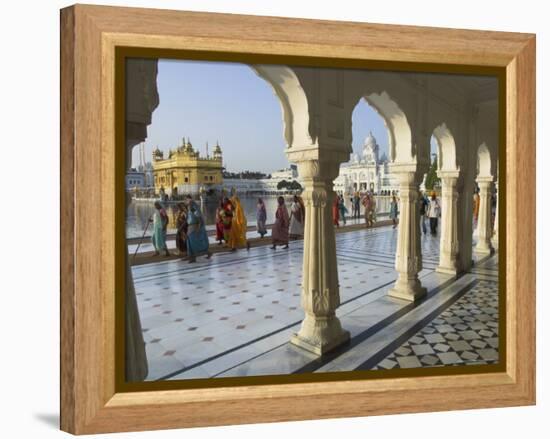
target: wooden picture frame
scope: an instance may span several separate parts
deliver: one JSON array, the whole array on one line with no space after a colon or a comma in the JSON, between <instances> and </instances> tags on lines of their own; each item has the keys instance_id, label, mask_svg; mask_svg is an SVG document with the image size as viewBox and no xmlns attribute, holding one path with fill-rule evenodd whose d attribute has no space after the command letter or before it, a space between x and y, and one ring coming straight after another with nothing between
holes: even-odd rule
<instances>
[{"instance_id":1,"label":"wooden picture frame","mask_svg":"<svg viewBox=\"0 0 550 439\"><path fill-rule=\"evenodd\" d=\"M77 5L61 10L61 430L77 434L247 423L525 405L535 404L535 35L526 34L414 27L145 9ZM115 53L118 47L133 47L201 51L221 54L248 53L263 57L277 56L314 57L330 61L345 59L371 62L373 66L398 66L405 70L421 66L430 71L445 71L462 66L497 69L502 74L506 113L501 143L505 152L506 197L505 244L506 317L505 370L501 372L335 381L254 385L229 387L123 392L117 391L115 363L115 233L112 214L115 201ZM84 234L97 239L83 239Z\"/></svg>"}]
</instances>

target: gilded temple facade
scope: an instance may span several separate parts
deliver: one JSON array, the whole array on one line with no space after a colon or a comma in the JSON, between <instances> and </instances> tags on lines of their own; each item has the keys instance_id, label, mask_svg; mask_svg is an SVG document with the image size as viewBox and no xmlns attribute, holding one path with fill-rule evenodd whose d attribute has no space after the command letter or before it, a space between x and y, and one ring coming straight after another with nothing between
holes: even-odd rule
<instances>
[{"instance_id":1,"label":"gilded temple facade","mask_svg":"<svg viewBox=\"0 0 550 439\"><path fill-rule=\"evenodd\" d=\"M182 139L182 144L174 150L170 149L167 158L164 158L164 153L157 147L153 152L153 169L155 193L163 192L170 196L189 194L196 195L203 191L220 190L223 184L223 169L222 152L220 147L217 143L212 154L202 158L199 152L195 151L189 140Z\"/></svg>"}]
</instances>

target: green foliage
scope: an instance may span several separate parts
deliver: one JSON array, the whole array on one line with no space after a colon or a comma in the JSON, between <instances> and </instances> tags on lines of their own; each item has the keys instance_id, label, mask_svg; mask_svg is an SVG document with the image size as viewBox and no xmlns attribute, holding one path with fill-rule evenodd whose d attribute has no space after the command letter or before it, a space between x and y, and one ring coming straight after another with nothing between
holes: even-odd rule
<instances>
[{"instance_id":1,"label":"green foliage","mask_svg":"<svg viewBox=\"0 0 550 439\"><path fill-rule=\"evenodd\" d=\"M294 191L300 191L302 190L302 186L297 181L293 180L288 186L288 189Z\"/></svg>"},{"instance_id":2,"label":"green foliage","mask_svg":"<svg viewBox=\"0 0 550 439\"><path fill-rule=\"evenodd\" d=\"M435 186L439 186L440 184L440 179L437 175L437 156L435 155L426 177L426 182L425 184L426 190L433 190Z\"/></svg>"},{"instance_id":3,"label":"green foliage","mask_svg":"<svg viewBox=\"0 0 550 439\"><path fill-rule=\"evenodd\" d=\"M277 185L277 189L280 190L284 188L286 189L287 188L289 183L285 180L281 180Z\"/></svg>"},{"instance_id":4,"label":"green foliage","mask_svg":"<svg viewBox=\"0 0 550 439\"><path fill-rule=\"evenodd\" d=\"M293 180L289 182L285 180L281 180L277 185L277 189L280 190L284 189L294 191L298 191L302 190L302 186L295 180Z\"/></svg>"}]
</instances>

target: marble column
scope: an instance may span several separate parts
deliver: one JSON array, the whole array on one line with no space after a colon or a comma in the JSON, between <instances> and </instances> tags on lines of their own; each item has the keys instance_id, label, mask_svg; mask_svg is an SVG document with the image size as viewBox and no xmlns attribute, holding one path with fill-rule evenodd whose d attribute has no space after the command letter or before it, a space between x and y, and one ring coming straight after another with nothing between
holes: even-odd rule
<instances>
[{"instance_id":1,"label":"marble column","mask_svg":"<svg viewBox=\"0 0 550 439\"><path fill-rule=\"evenodd\" d=\"M421 284L418 277L418 273L422 268L422 258L420 242L421 237L418 195L418 189L423 175L411 166L409 171L392 170L395 174L399 181L399 218L396 257L395 267L398 273L398 278L392 289L387 293L392 297L413 301L419 300L426 295L427 291Z\"/></svg>"},{"instance_id":2,"label":"marble column","mask_svg":"<svg viewBox=\"0 0 550 439\"><path fill-rule=\"evenodd\" d=\"M474 229L473 228L473 194L475 183L474 177L464 171L461 171L459 196L457 202L458 228L458 239L459 247L458 251L459 267L459 272L463 273L469 271L472 266L473 238Z\"/></svg>"},{"instance_id":3,"label":"marble column","mask_svg":"<svg viewBox=\"0 0 550 439\"><path fill-rule=\"evenodd\" d=\"M148 376L148 365L146 352L137 302L133 279L129 262L131 259L127 253L126 276L125 307L125 328L126 332L125 347L125 374L127 382L142 381Z\"/></svg>"},{"instance_id":4,"label":"marble column","mask_svg":"<svg viewBox=\"0 0 550 439\"><path fill-rule=\"evenodd\" d=\"M306 209L304 239L301 302L305 315L299 332L292 336L291 343L318 355L322 355L349 341L350 333L343 329L335 313L340 303L336 253L335 233L332 219L331 208L335 195L333 191L333 179L338 176L340 162L345 160L346 153L337 159L331 154L332 160L309 159L305 160L296 160L296 155L289 154L289 160L298 164L298 169L304 188L302 195Z\"/></svg>"},{"instance_id":5,"label":"marble column","mask_svg":"<svg viewBox=\"0 0 550 439\"><path fill-rule=\"evenodd\" d=\"M458 195L457 185L458 183L459 171L439 171L437 175L441 178L442 186L442 194L441 205L442 209L441 222L440 249L440 260L436 271L447 274L456 275L459 271L460 264L459 259L458 220L458 213L457 209Z\"/></svg>"},{"instance_id":6,"label":"marble column","mask_svg":"<svg viewBox=\"0 0 550 439\"><path fill-rule=\"evenodd\" d=\"M498 180L495 182L496 198L495 217L493 229L493 233L491 241L493 248L498 249L499 245L499 238L498 233L499 227L498 221L499 214L498 216L499 206L499 196L500 198L498 187L499 189Z\"/></svg>"},{"instance_id":7,"label":"marble column","mask_svg":"<svg viewBox=\"0 0 550 439\"><path fill-rule=\"evenodd\" d=\"M159 105L159 100L156 81L157 73L157 60L151 59L135 59L127 59L126 66L126 128L125 132L126 138L126 169L130 168L133 147L147 139L147 128L150 124L153 111ZM147 357L131 269L129 265L130 258L127 252L125 304L125 326L126 330L125 345L125 353L126 381L131 382L144 380L148 373L148 366ZM126 203L130 203L130 197L126 196Z\"/></svg>"},{"instance_id":8,"label":"marble column","mask_svg":"<svg viewBox=\"0 0 550 439\"><path fill-rule=\"evenodd\" d=\"M475 249L476 253L487 254L492 252L493 250L491 242L492 233L491 214L491 198L493 181L493 177L478 177L476 181L477 181L479 188L480 204L479 209L477 230L478 228L478 240Z\"/></svg>"}]
</instances>

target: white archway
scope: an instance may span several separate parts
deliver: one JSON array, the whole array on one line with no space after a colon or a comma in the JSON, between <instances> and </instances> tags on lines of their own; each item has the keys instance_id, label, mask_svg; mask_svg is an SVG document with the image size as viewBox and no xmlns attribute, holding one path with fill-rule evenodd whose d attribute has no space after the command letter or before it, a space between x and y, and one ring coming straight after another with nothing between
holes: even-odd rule
<instances>
[{"instance_id":1,"label":"white archway","mask_svg":"<svg viewBox=\"0 0 550 439\"><path fill-rule=\"evenodd\" d=\"M412 150L412 140L411 129L405 114L399 106L389 95L385 90L380 93L372 93L363 97L368 103L382 117L388 132L388 146L390 162L409 163L414 161Z\"/></svg>"},{"instance_id":2,"label":"white archway","mask_svg":"<svg viewBox=\"0 0 550 439\"><path fill-rule=\"evenodd\" d=\"M490 149L484 141L478 148L477 155L477 178L492 178L491 169L491 156Z\"/></svg>"},{"instance_id":3,"label":"white archway","mask_svg":"<svg viewBox=\"0 0 550 439\"><path fill-rule=\"evenodd\" d=\"M390 86L389 82L381 81L378 88L373 90L378 81L374 80L371 84L368 78L365 82L372 89L363 93L360 99L364 99L382 118L388 133L388 146L391 170L396 174L399 183L400 205L399 209L400 215L398 231L395 267L398 273L398 278L394 286L388 294L394 297L414 301L418 300L427 294L427 290L421 284L418 274L422 268L422 257L420 245L420 229L418 209L418 190L422 175L420 169L425 166L413 141L413 131L405 112L398 102L391 97L385 85ZM404 94L403 100L408 100L409 105L412 101L409 95Z\"/></svg>"},{"instance_id":4,"label":"white archway","mask_svg":"<svg viewBox=\"0 0 550 439\"><path fill-rule=\"evenodd\" d=\"M440 239L440 257L439 264L437 268L438 272L455 275L460 271L460 266L458 222L458 200L459 194L457 189L460 173L460 169L457 163L457 153L455 140L453 134L444 121L433 130L433 136L436 141L438 153L437 154L438 176L441 180L441 216Z\"/></svg>"},{"instance_id":5,"label":"white archway","mask_svg":"<svg viewBox=\"0 0 550 439\"><path fill-rule=\"evenodd\" d=\"M433 135L436 139L438 150L438 169L441 171L455 171L459 170L457 163L456 145L455 142L454 137L445 123L442 123L433 130Z\"/></svg>"},{"instance_id":6,"label":"white archway","mask_svg":"<svg viewBox=\"0 0 550 439\"><path fill-rule=\"evenodd\" d=\"M292 148L293 145L304 146L314 144L314 136L310 131L310 126L309 109L307 97L298 78L292 69L286 66L268 65L250 65L250 68L261 78L269 84L280 102L283 116L284 136L288 148Z\"/></svg>"}]
</instances>

